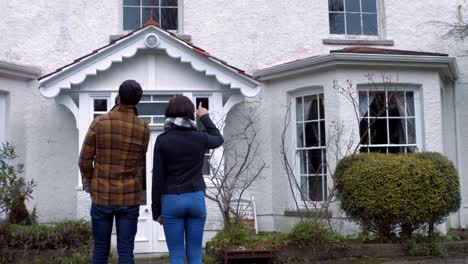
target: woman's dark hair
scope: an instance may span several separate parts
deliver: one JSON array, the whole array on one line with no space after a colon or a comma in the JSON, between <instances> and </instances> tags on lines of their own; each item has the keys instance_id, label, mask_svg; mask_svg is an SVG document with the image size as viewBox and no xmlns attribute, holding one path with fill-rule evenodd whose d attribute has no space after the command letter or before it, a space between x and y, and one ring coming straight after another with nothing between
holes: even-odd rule
<instances>
[{"instance_id":1,"label":"woman's dark hair","mask_svg":"<svg viewBox=\"0 0 468 264\"><path fill-rule=\"evenodd\" d=\"M134 80L126 80L120 85L119 89L120 103L124 105L131 105L133 106L138 104L143 94L142 88L141 87L139 83Z\"/></svg>"},{"instance_id":2,"label":"woman's dark hair","mask_svg":"<svg viewBox=\"0 0 468 264\"><path fill-rule=\"evenodd\" d=\"M170 100L165 112L165 117L168 118L186 117L192 120L195 120L194 111L195 113L195 107L191 100L185 96L181 95L176 95Z\"/></svg>"}]
</instances>

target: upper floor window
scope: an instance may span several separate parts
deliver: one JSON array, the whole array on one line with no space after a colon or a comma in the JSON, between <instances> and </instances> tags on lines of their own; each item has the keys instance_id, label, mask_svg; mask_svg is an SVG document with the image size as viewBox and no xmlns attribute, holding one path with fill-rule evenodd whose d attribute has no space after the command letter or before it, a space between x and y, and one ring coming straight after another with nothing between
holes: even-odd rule
<instances>
[{"instance_id":1,"label":"upper floor window","mask_svg":"<svg viewBox=\"0 0 468 264\"><path fill-rule=\"evenodd\" d=\"M299 160L299 169L301 192L304 200L317 201L323 201L327 196L327 177L326 154L325 121L324 100L323 93L295 97L295 113L296 153Z\"/></svg>"},{"instance_id":2,"label":"upper floor window","mask_svg":"<svg viewBox=\"0 0 468 264\"><path fill-rule=\"evenodd\" d=\"M163 29L170 30L177 30L178 26L178 0L123 0L123 30L134 30L140 28L149 20L152 13L152 18L160 24Z\"/></svg>"},{"instance_id":3,"label":"upper floor window","mask_svg":"<svg viewBox=\"0 0 468 264\"><path fill-rule=\"evenodd\" d=\"M361 137L360 152L402 153L414 153L417 149L417 111L415 96L415 91L409 90L394 90L390 91L384 90L380 91L370 90L360 90L359 95L360 133Z\"/></svg>"},{"instance_id":4,"label":"upper floor window","mask_svg":"<svg viewBox=\"0 0 468 264\"><path fill-rule=\"evenodd\" d=\"M329 17L330 33L333 34L362 35L378 35L377 5L377 0L329 0Z\"/></svg>"}]
</instances>

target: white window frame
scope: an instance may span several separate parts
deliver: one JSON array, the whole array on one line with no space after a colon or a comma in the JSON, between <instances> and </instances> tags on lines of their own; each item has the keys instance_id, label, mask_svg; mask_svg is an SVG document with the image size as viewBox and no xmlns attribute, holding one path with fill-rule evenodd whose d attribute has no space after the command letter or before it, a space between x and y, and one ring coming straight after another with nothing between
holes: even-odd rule
<instances>
[{"instance_id":1,"label":"white window frame","mask_svg":"<svg viewBox=\"0 0 468 264\"><path fill-rule=\"evenodd\" d=\"M306 177L313 176L308 174L301 174L301 164L299 150L320 149L324 150L325 152L322 158L327 158L327 151L326 147L327 141L324 146L314 147L303 147L298 150L297 143L297 123L298 123L296 114L297 106L296 102L296 98L301 97L319 95L321 94L325 102L325 95L323 88L318 88L314 87L310 89L304 89L307 91L293 93L290 97L291 99L291 115L292 133L293 142L292 155L294 163L294 172L299 183L301 186L301 177L306 176ZM324 201L329 194L328 185L330 181L328 167L324 173L324 168L322 168L322 173L320 174L322 178L322 200L318 201L314 201L309 198L309 194L302 194L302 190L298 194L302 201L305 201L316 206L316 207L320 207L320 203ZM318 112L319 117L318 122L324 121L326 127L326 116L324 112L324 119L320 119L320 112ZM325 141L327 140L327 129L325 126ZM303 126L303 135L305 138L305 126ZM305 171L308 172L308 163ZM325 103L324 101L324 110L326 113L325 107ZM320 140L320 133L319 135L319 142ZM321 131L319 128L319 134ZM322 163L323 166L323 160Z\"/></svg>"},{"instance_id":2,"label":"white window frame","mask_svg":"<svg viewBox=\"0 0 468 264\"><path fill-rule=\"evenodd\" d=\"M8 93L6 93L0 92L0 144L6 142L7 138L8 112L7 114L8 108Z\"/></svg>"},{"instance_id":3,"label":"white window frame","mask_svg":"<svg viewBox=\"0 0 468 264\"><path fill-rule=\"evenodd\" d=\"M376 40L385 39L385 16L383 0L375 0L376 2L377 29L377 35L370 35L358 34L360 35L352 34L347 34L346 15L346 11L329 11L329 2L327 2L328 20L328 25L329 29L328 31L332 39L363 39ZM330 23L330 13L340 13L344 14L344 21L345 33L341 34L331 32ZM375 14L370 12L362 12L362 0L360 0L360 12L350 12L353 13L357 13L361 14L360 20L362 31L363 29L363 25L362 14ZM346 4L344 0L343 0L344 8Z\"/></svg>"},{"instance_id":4,"label":"white window frame","mask_svg":"<svg viewBox=\"0 0 468 264\"><path fill-rule=\"evenodd\" d=\"M111 101L111 95L109 94L104 95L100 94L91 94L90 97L91 101L90 102L90 119L91 121L95 119L95 115L101 115L106 113L113 107L114 103L112 102ZM107 110L105 111L95 111L94 106L94 101L97 100L107 100Z\"/></svg>"},{"instance_id":5,"label":"white window frame","mask_svg":"<svg viewBox=\"0 0 468 264\"><path fill-rule=\"evenodd\" d=\"M170 101L168 100L157 100L158 98L156 97L161 96L173 96L181 93L149 93L145 92L144 91L143 96L150 96L150 100L148 101L144 99L144 97L140 100L139 104L143 104L148 103L148 104L161 103L167 103ZM161 118L165 119L165 115L163 114L161 115L140 115L138 116L144 120L148 123L149 126L162 129L164 125L164 121L160 123L155 122L156 119ZM151 120L151 122L147 122L148 119L149 117Z\"/></svg>"},{"instance_id":6,"label":"white window frame","mask_svg":"<svg viewBox=\"0 0 468 264\"><path fill-rule=\"evenodd\" d=\"M183 13L184 0L178 0L177 5L178 12L177 13L177 29L175 30L167 30L174 33L182 34L183 32L183 21L184 23L183 16L184 11ZM138 7L136 6L130 6L124 5L122 0L121 10L122 14L121 18L121 25L123 32L127 33L133 31L134 29L133 30L125 29L124 26L124 8L127 7ZM142 0L140 0L140 7L139 5L140 11L140 27L143 27L144 25L147 21L142 21L142 13L143 7L148 8L158 8L157 6L143 6L142 4ZM159 11L159 13L161 9L159 6ZM159 17L161 18L161 14L159 14L160 16Z\"/></svg>"},{"instance_id":7,"label":"white window frame","mask_svg":"<svg viewBox=\"0 0 468 264\"><path fill-rule=\"evenodd\" d=\"M415 144L390 144L389 122L388 109L386 111L386 117L379 117L378 119L387 119L387 140L388 144L371 144L365 145L361 144L359 139L359 148L374 147L415 147L417 153L423 150L423 127L422 123L423 121L422 109L421 94L421 90L419 85L409 84L400 84L392 85L392 87L385 87L385 84L357 84L358 98L359 101L359 92L367 91L378 92L386 92L386 103L388 99L388 92L413 92L414 108L414 117L408 117L411 118L415 118L415 138L416 136ZM408 135L406 126L405 130L406 136ZM405 101L405 114L406 112L406 99ZM361 118L359 110L358 112L360 118ZM401 119L401 117L397 117L397 119ZM359 138L361 137L359 132ZM370 133L368 136L370 137ZM388 148L387 151L388 154Z\"/></svg>"}]
</instances>

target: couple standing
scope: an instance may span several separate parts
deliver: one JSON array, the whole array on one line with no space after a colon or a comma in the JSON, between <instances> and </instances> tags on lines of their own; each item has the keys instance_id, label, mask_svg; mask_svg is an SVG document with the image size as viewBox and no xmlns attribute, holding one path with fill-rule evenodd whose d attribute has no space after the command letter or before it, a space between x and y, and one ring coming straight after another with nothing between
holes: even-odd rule
<instances>
[{"instance_id":1,"label":"couple standing","mask_svg":"<svg viewBox=\"0 0 468 264\"><path fill-rule=\"evenodd\" d=\"M91 194L92 202L91 210L92 230L94 240L93 263L107 263L110 248L112 227L115 218L117 237L117 249L120 263L134 263L133 250L138 221L141 198L141 182L139 172L139 164L145 157L150 137L150 128L138 115L136 106L139 102L143 93L141 86L135 81L127 80L120 85L116 105L110 112L95 118L90 127L82 146L79 163L84 189ZM163 225L170 256L171 264L183 264L186 256L189 264L202 263L201 257L203 233L206 217L206 209L204 195L205 186L202 171L204 157L207 149L217 148L223 144L223 137L211 120L205 107L198 106L196 113L207 132L198 131L195 122L195 108L191 100L184 96L178 95L170 100L165 112L164 132L158 136L154 148L153 165L152 204L153 220Z\"/></svg>"}]
</instances>

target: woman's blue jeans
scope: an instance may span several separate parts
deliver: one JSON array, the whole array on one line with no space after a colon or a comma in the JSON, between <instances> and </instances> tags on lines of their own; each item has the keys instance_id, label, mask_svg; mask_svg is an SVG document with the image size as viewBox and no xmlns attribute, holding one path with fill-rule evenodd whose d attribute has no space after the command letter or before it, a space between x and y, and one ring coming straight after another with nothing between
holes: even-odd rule
<instances>
[{"instance_id":1,"label":"woman's blue jeans","mask_svg":"<svg viewBox=\"0 0 468 264\"><path fill-rule=\"evenodd\" d=\"M115 217L117 237L117 249L119 257L119 263L131 264L134 263L134 257L133 253L134 247L134 241L137 230L139 211L139 206L108 206L98 205L93 203L91 209L92 229L94 241L94 247L92 263L95 264L107 264L111 242L111 236L114 217Z\"/></svg>"},{"instance_id":2,"label":"woman's blue jeans","mask_svg":"<svg viewBox=\"0 0 468 264\"><path fill-rule=\"evenodd\" d=\"M202 191L198 192L179 194L164 194L162 201L162 218L163 226L170 255L170 264L184 264L185 257L187 257L188 264L202 264L202 244L204 227L206 219L206 208L204 194Z\"/></svg>"}]
</instances>

